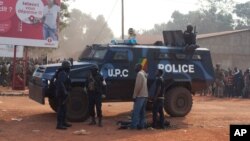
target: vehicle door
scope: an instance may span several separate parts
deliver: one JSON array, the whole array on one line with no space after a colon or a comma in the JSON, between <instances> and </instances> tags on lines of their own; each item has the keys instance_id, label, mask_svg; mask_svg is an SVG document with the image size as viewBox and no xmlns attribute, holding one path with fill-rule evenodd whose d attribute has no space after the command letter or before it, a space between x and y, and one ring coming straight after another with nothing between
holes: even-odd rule
<instances>
[{"instance_id":1,"label":"vehicle door","mask_svg":"<svg viewBox=\"0 0 250 141\"><path fill-rule=\"evenodd\" d=\"M131 82L130 76L132 72L131 72L130 68L132 63L133 57L132 51L130 49L118 48L113 48L115 49L110 49L108 56L109 56L108 60L107 60L100 71L105 74L103 74L107 84L107 99L120 100L128 100L132 98L133 89L133 85Z\"/></svg>"}]
</instances>

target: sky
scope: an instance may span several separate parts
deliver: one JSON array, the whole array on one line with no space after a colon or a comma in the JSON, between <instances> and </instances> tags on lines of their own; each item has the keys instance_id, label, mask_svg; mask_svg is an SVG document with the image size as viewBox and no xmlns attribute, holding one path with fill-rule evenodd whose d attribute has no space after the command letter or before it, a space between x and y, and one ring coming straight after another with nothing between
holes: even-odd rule
<instances>
[{"instance_id":1,"label":"sky","mask_svg":"<svg viewBox=\"0 0 250 141\"><path fill-rule=\"evenodd\" d=\"M188 13L188 11L197 10L199 6L198 0L124 0L125 24L125 35L127 32L128 28L132 27L137 31L147 30L153 28L155 24L165 23L169 21L171 18L172 13L176 10L180 11L182 13ZM89 14L95 18L96 17L101 14L104 16L109 26L112 30L116 38L121 36L121 0L76 0L70 4L70 9L75 8L80 10L85 13ZM241 3L250 0L233 0L236 2Z\"/></svg>"}]
</instances>

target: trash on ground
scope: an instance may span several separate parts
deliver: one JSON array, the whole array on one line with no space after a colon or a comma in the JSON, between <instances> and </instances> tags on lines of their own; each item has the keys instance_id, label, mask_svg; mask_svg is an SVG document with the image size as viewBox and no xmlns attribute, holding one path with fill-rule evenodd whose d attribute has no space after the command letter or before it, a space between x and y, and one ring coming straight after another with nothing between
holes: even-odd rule
<instances>
[{"instance_id":1,"label":"trash on ground","mask_svg":"<svg viewBox=\"0 0 250 141\"><path fill-rule=\"evenodd\" d=\"M75 131L74 130L73 134L78 135L89 135L91 133L86 131L87 130L81 129L81 130Z\"/></svg>"},{"instance_id":2,"label":"trash on ground","mask_svg":"<svg viewBox=\"0 0 250 141\"><path fill-rule=\"evenodd\" d=\"M19 121L19 122L23 120L22 118L11 118L12 121Z\"/></svg>"},{"instance_id":3,"label":"trash on ground","mask_svg":"<svg viewBox=\"0 0 250 141\"><path fill-rule=\"evenodd\" d=\"M36 129L31 131L35 133L41 132L39 131L41 130Z\"/></svg>"},{"instance_id":4,"label":"trash on ground","mask_svg":"<svg viewBox=\"0 0 250 141\"><path fill-rule=\"evenodd\" d=\"M147 130L153 130L151 131L155 130L155 128L149 127L148 126Z\"/></svg>"}]
</instances>

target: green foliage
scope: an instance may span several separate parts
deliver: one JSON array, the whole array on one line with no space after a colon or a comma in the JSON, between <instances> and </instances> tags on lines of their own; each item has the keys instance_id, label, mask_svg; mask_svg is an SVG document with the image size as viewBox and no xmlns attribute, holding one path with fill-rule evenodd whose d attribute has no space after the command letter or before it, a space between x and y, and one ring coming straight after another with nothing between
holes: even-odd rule
<instances>
[{"instance_id":1,"label":"green foliage","mask_svg":"<svg viewBox=\"0 0 250 141\"><path fill-rule=\"evenodd\" d=\"M220 13L218 12L227 13L231 13L233 9L234 3L234 1L232 0L199 0L200 10L201 11L208 11L212 9L213 9L213 12Z\"/></svg>"},{"instance_id":2,"label":"green foliage","mask_svg":"<svg viewBox=\"0 0 250 141\"><path fill-rule=\"evenodd\" d=\"M238 4L237 3L233 12L241 19L239 19L236 21L237 22L237 26L236 29L240 29L249 27L250 25L250 0L249 2Z\"/></svg>"},{"instance_id":3,"label":"green foliage","mask_svg":"<svg viewBox=\"0 0 250 141\"><path fill-rule=\"evenodd\" d=\"M80 10L74 9L70 12L70 17L69 17L67 25L60 33L60 48L54 51L52 54L59 54L56 56L74 57L74 59L77 59L82 52L86 45L94 44L99 43L106 43L110 41L113 37L113 35L112 30L108 27L107 23L102 15L100 15L96 18L91 17L91 16L81 12Z\"/></svg>"},{"instance_id":4,"label":"green foliage","mask_svg":"<svg viewBox=\"0 0 250 141\"><path fill-rule=\"evenodd\" d=\"M171 20L166 23L156 24L153 29L150 30L143 33L144 34L162 34L163 29L164 30L185 30L187 25L191 24L197 27L198 34L217 32L229 30L233 30L234 28L234 21L231 11L230 13L230 9L232 9L233 1L231 0L200 0L200 9L195 11L190 11L189 13L185 14L180 13L179 11L175 11L172 13Z\"/></svg>"},{"instance_id":5,"label":"green foliage","mask_svg":"<svg viewBox=\"0 0 250 141\"><path fill-rule=\"evenodd\" d=\"M172 15L172 20L167 23L157 24L155 25L153 29L145 32L145 34L161 34L163 30L185 30L186 26L189 24L196 26L199 34L215 32L218 32L228 30L233 30L233 24L234 22L231 14L221 13L223 12L217 13L215 13L211 10L207 11L203 11L205 12L203 13L199 11L194 11L190 12L187 14L183 14L178 11L175 11Z\"/></svg>"},{"instance_id":6,"label":"green foliage","mask_svg":"<svg viewBox=\"0 0 250 141\"><path fill-rule=\"evenodd\" d=\"M68 20L68 19L70 16L69 10L68 9L69 5L68 2L73 0L61 0L61 4L60 17L59 29L60 31L67 26Z\"/></svg>"}]
</instances>

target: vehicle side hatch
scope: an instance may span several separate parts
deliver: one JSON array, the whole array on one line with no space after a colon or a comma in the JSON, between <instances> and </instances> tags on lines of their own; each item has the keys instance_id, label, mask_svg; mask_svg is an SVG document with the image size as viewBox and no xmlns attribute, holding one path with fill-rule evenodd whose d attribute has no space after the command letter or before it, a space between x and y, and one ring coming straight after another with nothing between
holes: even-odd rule
<instances>
[{"instance_id":1,"label":"vehicle side hatch","mask_svg":"<svg viewBox=\"0 0 250 141\"><path fill-rule=\"evenodd\" d=\"M43 81L44 79L43 80L43 75L45 72L46 68L41 66L39 66L35 71L33 74L32 78L29 83L29 98L41 104L45 104L45 90Z\"/></svg>"}]
</instances>

